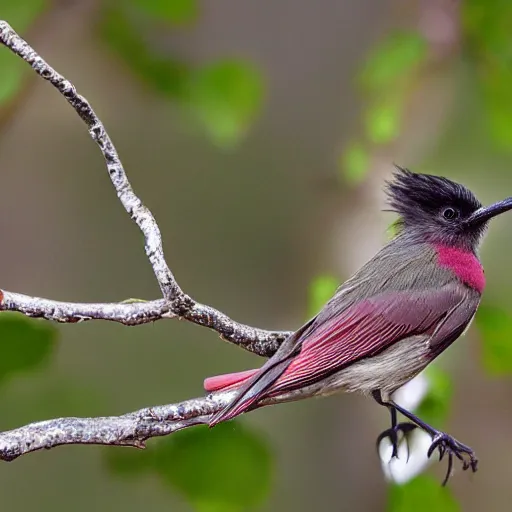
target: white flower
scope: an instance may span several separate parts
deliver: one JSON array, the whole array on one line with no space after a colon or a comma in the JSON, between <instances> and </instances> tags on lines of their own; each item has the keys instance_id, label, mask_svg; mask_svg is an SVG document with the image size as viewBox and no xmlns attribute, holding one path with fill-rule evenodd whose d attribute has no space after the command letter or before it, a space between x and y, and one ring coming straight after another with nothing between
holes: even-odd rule
<instances>
[{"instance_id":1,"label":"white flower","mask_svg":"<svg viewBox=\"0 0 512 512\"><path fill-rule=\"evenodd\" d=\"M379 454L381 459L382 469L387 480L394 483L403 484L409 481L424 471L431 461L427 456L428 450L432 442L430 435L418 428L417 428L407 434L407 439L401 438L398 444L398 457L392 458L392 445L389 438L384 438L379 445Z\"/></svg>"},{"instance_id":2,"label":"white flower","mask_svg":"<svg viewBox=\"0 0 512 512\"><path fill-rule=\"evenodd\" d=\"M393 395L393 400L395 401L406 410L413 411L417 408L428 393L429 383L423 371L396 391Z\"/></svg>"}]
</instances>

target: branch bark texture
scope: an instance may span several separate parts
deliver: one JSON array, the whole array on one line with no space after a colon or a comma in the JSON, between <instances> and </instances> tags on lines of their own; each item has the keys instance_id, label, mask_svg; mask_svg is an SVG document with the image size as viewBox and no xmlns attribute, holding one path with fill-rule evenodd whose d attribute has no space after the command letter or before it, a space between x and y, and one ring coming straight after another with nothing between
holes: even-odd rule
<instances>
[{"instance_id":1,"label":"branch bark texture","mask_svg":"<svg viewBox=\"0 0 512 512\"><path fill-rule=\"evenodd\" d=\"M80 303L62 302L0 290L0 311L14 311L29 316L57 322L74 323L89 320L109 320L129 326L138 325L167 318L180 318L216 331L222 338L258 355L266 357L272 356L290 332L258 329L239 323L212 307L195 301L180 288L165 259L161 234L157 222L150 211L135 193L128 179L116 149L105 128L87 100L77 92L72 83L57 72L5 21L0 21L0 43L30 65L37 74L50 83L60 92L86 125L90 135L97 144L104 158L108 173L121 204L143 233L145 251L161 290L162 298L149 301L128 301L117 303ZM166 435L178 430L202 423L208 416L217 412L231 400L234 391L216 393L179 403L146 408L120 416L92 418L61 418L33 423L10 431L0 432L0 460L10 461L24 454L41 449L47 449L66 444L97 444L142 447L148 438ZM272 404L314 395L312 390L305 393L273 398Z\"/></svg>"}]
</instances>

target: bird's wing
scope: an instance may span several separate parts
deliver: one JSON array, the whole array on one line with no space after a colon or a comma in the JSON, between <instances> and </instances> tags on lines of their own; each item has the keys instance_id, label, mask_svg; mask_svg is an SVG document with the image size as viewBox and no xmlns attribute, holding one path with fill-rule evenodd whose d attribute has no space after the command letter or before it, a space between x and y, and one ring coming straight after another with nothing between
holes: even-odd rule
<instances>
[{"instance_id":1,"label":"bird's wing","mask_svg":"<svg viewBox=\"0 0 512 512\"><path fill-rule=\"evenodd\" d=\"M479 294L454 281L436 289L405 291L390 291L357 302L337 314L332 314L327 318L317 317L288 339L285 345L241 386L239 392L232 402L209 421L211 425L235 416L247 410L254 402L271 395L298 389L318 381L358 360L375 355L400 340L410 336L424 334L431 336L437 348L446 339L456 339L471 320L478 305Z\"/></svg>"}]
</instances>

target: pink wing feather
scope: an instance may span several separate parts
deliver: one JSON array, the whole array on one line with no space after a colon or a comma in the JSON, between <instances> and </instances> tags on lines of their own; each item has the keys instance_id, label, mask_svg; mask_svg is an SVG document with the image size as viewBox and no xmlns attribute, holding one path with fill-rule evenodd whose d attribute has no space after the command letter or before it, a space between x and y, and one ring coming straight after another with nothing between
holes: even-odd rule
<instances>
[{"instance_id":1,"label":"pink wing feather","mask_svg":"<svg viewBox=\"0 0 512 512\"><path fill-rule=\"evenodd\" d=\"M360 359L374 355L405 337L420 334L432 334L448 313L459 304L462 298L460 288L448 285L435 290L411 291L385 293L363 300L328 318L318 317L298 332L291 351L289 346L281 355L281 349L258 370L248 372L239 378L227 376L217 377L215 381L206 381L211 389L221 389L220 379L224 379L228 387L240 387L240 393L232 402L209 421L210 427L248 410L257 401L281 393L297 389L318 381ZM475 310L463 315L459 323L467 323Z\"/></svg>"}]
</instances>

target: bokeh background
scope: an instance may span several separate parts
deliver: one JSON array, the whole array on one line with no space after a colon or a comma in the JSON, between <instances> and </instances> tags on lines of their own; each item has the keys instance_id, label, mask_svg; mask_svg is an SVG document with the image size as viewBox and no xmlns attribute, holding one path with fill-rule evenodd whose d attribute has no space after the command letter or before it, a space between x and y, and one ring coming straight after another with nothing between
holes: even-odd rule
<instances>
[{"instance_id":1,"label":"bokeh background","mask_svg":"<svg viewBox=\"0 0 512 512\"><path fill-rule=\"evenodd\" d=\"M504 0L362 0L202 1L196 0L0 0L0 19L5 19L90 100L117 146L135 190L155 214L163 234L167 258L182 287L194 297L252 325L278 329L296 329L328 296L334 284L347 278L385 242L392 215L384 212L382 186L395 162L418 171L437 173L466 183L485 204L512 194L512 4ZM390 486L384 481L374 439L388 424L388 414L369 399L344 395L265 408L212 431L197 429L150 442L147 452L95 446L65 447L33 454L0 466L0 488L3 511L47 510L302 511L508 510L512 499L509 463L512 446L512 327L511 216L494 220L481 254L488 282L482 309L469 334L442 356L437 367L442 376L429 399L431 415L458 438L474 447L482 463L476 476L457 471L446 493L437 486L445 467L438 464L406 487ZM144 253L141 235L117 201L99 152L80 120L60 95L8 51L0 48L1 287L12 291L70 301L106 301L158 297L159 291ZM57 326L4 313L0 319L0 429L7 429L50 417L112 415L201 395L204 376L259 366L262 360L220 340L214 333L182 322L168 321L132 328L100 322Z\"/></svg>"}]
</instances>

